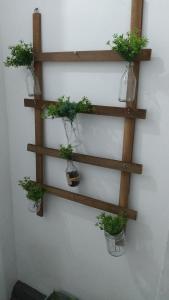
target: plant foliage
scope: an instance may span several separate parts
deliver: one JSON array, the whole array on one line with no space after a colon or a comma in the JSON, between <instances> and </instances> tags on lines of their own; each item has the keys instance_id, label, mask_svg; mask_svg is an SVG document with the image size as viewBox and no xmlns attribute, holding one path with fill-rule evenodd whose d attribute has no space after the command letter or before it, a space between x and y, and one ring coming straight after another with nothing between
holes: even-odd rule
<instances>
[{"instance_id":1,"label":"plant foliage","mask_svg":"<svg viewBox=\"0 0 169 300\"><path fill-rule=\"evenodd\" d=\"M47 299L48 300L76 300L78 299L73 296L68 296L62 293L54 291Z\"/></svg>"},{"instance_id":2,"label":"plant foliage","mask_svg":"<svg viewBox=\"0 0 169 300\"><path fill-rule=\"evenodd\" d=\"M36 183L31 180L30 181L30 177L24 177L24 180L20 180L19 182L19 186L20 186L27 192L26 195L27 198L35 202L39 202L40 200L43 196L45 192L45 189L41 187L42 186L38 183Z\"/></svg>"},{"instance_id":3,"label":"plant foliage","mask_svg":"<svg viewBox=\"0 0 169 300\"><path fill-rule=\"evenodd\" d=\"M53 118L62 117L67 117L70 121L72 123L78 113L90 112L92 111L92 107L91 103L88 99L87 97L83 97L79 102L72 102L70 101L70 97L66 97L64 96L59 98L56 104L51 104L44 108L44 110L42 114L42 116L44 119L49 117Z\"/></svg>"},{"instance_id":4,"label":"plant foliage","mask_svg":"<svg viewBox=\"0 0 169 300\"><path fill-rule=\"evenodd\" d=\"M10 46L9 49L11 53L10 52L10 56L7 56L5 63L4 61L5 66L9 67L11 66L15 67L26 66L31 66L31 65L33 61L33 49L31 44L23 43L25 42L21 41L15 46Z\"/></svg>"},{"instance_id":5,"label":"plant foliage","mask_svg":"<svg viewBox=\"0 0 169 300\"><path fill-rule=\"evenodd\" d=\"M114 216L110 214L108 215L104 214L106 213L102 213L98 216L97 217L97 221L96 226L103 230L111 235L115 235L120 233L124 228L127 222L127 218L122 214L117 215L119 216Z\"/></svg>"},{"instance_id":6,"label":"plant foliage","mask_svg":"<svg viewBox=\"0 0 169 300\"><path fill-rule=\"evenodd\" d=\"M72 159L73 149L71 144L70 144L67 146L60 145L59 153L60 157L65 159L70 160Z\"/></svg>"},{"instance_id":7,"label":"plant foliage","mask_svg":"<svg viewBox=\"0 0 169 300\"><path fill-rule=\"evenodd\" d=\"M112 49L114 51L118 53L126 60L130 62L134 61L134 60L139 53L140 55L140 51L147 45L148 41L146 37L143 37L139 36L139 32L136 30L133 32L127 33L126 35L122 34L121 35L115 34L113 35L113 39L112 41L108 41L107 43Z\"/></svg>"}]
</instances>

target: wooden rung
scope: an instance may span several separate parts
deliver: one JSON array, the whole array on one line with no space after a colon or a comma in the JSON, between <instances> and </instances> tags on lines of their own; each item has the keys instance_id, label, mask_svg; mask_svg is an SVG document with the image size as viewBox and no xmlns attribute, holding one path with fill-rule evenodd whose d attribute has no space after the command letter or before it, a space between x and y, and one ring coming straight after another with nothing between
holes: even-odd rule
<instances>
[{"instance_id":1,"label":"wooden rung","mask_svg":"<svg viewBox=\"0 0 169 300\"><path fill-rule=\"evenodd\" d=\"M64 52L53 52L35 53L34 58L35 56L35 61L42 62L46 61L53 62L85 62L94 61L92 62L98 61L102 62L109 61L122 61L124 60L120 55L116 53L111 50L102 50L98 51L84 51ZM137 61L147 61L151 59L151 49L143 49L140 55L134 60Z\"/></svg>"},{"instance_id":2,"label":"wooden rung","mask_svg":"<svg viewBox=\"0 0 169 300\"><path fill-rule=\"evenodd\" d=\"M146 110L144 109L133 109L129 107L119 107L107 106L93 105L93 110L90 114L100 115L107 116L122 117L132 119L137 119L135 118L141 119L145 119L146 117ZM52 104L56 104L58 102L54 101L51 101L45 100L36 103L33 99L24 99L24 106L27 107L32 107L38 109L38 108L41 109L46 105Z\"/></svg>"},{"instance_id":3,"label":"wooden rung","mask_svg":"<svg viewBox=\"0 0 169 300\"><path fill-rule=\"evenodd\" d=\"M125 172L140 174L142 173L142 165L134 163L126 163L121 161L110 159L103 158L92 156L77 153L73 153L73 161L79 162L81 163L93 165L106 168L118 170ZM29 151L34 152L37 154L50 156L60 158L59 151L58 149L53 149L39 146L31 144L28 144L27 149Z\"/></svg>"},{"instance_id":4,"label":"wooden rung","mask_svg":"<svg viewBox=\"0 0 169 300\"><path fill-rule=\"evenodd\" d=\"M95 199L90 197L75 193L65 190L55 187L49 186L44 184L42 185L46 190L47 192L62 198L76 202L91 207L105 211L111 213L118 214L122 212L125 212L128 218L131 219L136 220L137 216L137 212L134 210L126 208L126 210L124 207L124 209L117 205L112 204L110 203Z\"/></svg>"}]
</instances>

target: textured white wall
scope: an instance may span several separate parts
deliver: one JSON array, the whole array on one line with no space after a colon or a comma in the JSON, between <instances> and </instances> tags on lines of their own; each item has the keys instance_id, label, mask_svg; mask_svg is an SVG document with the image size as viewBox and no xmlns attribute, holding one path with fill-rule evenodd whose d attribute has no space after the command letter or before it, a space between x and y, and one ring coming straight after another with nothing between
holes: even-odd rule
<instances>
[{"instance_id":1,"label":"textured white wall","mask_svg":"<svg viewBox=\"0 0 169 300\"><path fill-rule=\"evenodd\" d=\"M149 38L149 46L153 48L152 62L142 62L139 95L139 107L148 109L147 120L137 122L134 155L134 160L144 165L144 176L133 175L131 183L130 206L138 211L138 221L129 221L128 232L128 249L123 257L116 259L107 254L103 234L95 229L95 218L99 211L47 195L45 203L45 216L42 220L27 211L24 193L17 185L17 180L27 175L35 176L35 165L34 154L26 153L27 142L34 143L34 119L33 110L24 108L23 103L26 92L22 70L5 70L7 104L10 133L10 155L16 243L19 278L23 280L46 293L50 292L54 287L64 289L75 294L82 300L151 300L168 299L167 278L169 274L167 265L168 257L167 247L169 202L168 201L169 187L168 183L169 151L168 129L169 125L169 71L168 40L166 36L166 29L169 25L168 16L169 2L165 0L145 0L143 33ZM129 29L130 9L130 0L60 0L56 1L34 0L25 1L17 0L1 0L1 18L3 49L3 57L7 57L7 46L21 39L32 41L31 15L34 8L39 7L42 14L43 47L44 51L107 49L106 42L114 32L125 32ZM117 101L120 76L124 68L124 63L61 63L57 64L45 63L44 68L44 94L46 98L54 99L61 95L65 94L77 99L86 94L95 104L120 105ZM82 116L79 120L84 143L81 152L121 159L123 119ZM79 165L83 179L77 191L117 204L120 173L89 166ZM65 162L51 158L46 158L46 183L67 188L64 174ZM61 120L47 121L45 123L46 145L54 147L65 141Z\"/></svg>"},{"instance_id":2,"label":"textured white wall","mask_svg":"<svg viewBox=\"0 0 169 300\"><path fill-rule=\"evenodd\" d=\"M8 129L6 109L5 103L4 80L2 72L2 63L0 63L0 300L7 300L10 294L12 286L16 280L16 262L14 242L13 217L12 208L11 185L9 167L9 154L8 133ZM1 48L0 51L0 59L1 57Z\"/></svg>"}]
</instances>

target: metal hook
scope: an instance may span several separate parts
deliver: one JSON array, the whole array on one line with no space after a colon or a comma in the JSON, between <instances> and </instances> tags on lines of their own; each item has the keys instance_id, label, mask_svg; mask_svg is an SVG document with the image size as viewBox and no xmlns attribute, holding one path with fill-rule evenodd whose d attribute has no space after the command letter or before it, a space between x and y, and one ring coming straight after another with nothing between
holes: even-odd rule
<instances>
[{"instance_id":1,"label":"metal hook","mask_svg":"<svg viewBox=\"0 0 169 300\"><path fill-rule=\"evenodd\" d=\"M39 8L35 8L34 11L34 13L39 13Z\"/></svg>"},{"instance_id":2,"label":"metal hook","mask_svg":"<svg viewBox=\"0 0 169 300\"><path fill-rule=\"evenodd\" d=\"M124 163L123 166L123 170L127 170L128 168L128 164Z\"/></svg>"}]
</instances>

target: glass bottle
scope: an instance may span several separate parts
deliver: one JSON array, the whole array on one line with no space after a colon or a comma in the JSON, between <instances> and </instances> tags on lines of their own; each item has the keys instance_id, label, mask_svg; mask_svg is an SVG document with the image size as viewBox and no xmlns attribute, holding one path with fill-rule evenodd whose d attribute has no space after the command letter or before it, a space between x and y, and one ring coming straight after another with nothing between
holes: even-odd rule
<instances>
[{"instance_id":1,"label":"glass bottle","mask_svg":"<svg viewBox=\"0 0 169 300\"><path fill-rule=\"evenodd\" d=\"M72 147L76 147L80 145L81 143L79 136L78 126L77 119L75 119L72 123L68 118L64 117L63 120L64 127L67 140L67 143L72 145Z\"/></svg>"},{"instance_id":2,"label":"glass bottle","mask_svg":"<svg viewBox=\"0 0 169 300\"><path fill-rule=\"evenodd\" d=\"M134 68L133 70L134 63L132 62L130 62L126 67L125 71L122 76L121 79L120 83L119 100L121 102L131 102L135 100L136 86L137 80L136 82L136 77L134 73Z\"/></svg>"},{"instance_id":3,"label":"glass bottle","mask_svg":"<svg viewBox=\"0 0 169 300\"><path fill-rule=\"evenodd\" d=\"M125 251L125 246L126 242L125 238L125 234L124 229L122 232L116 235L110 235L109 233L105 232L104 233L106 241L107 248L108 252L111 256L118 257L123 255Z\"/></svg>"},{"instance_id":4,"label":"glass bottle","mask_svg":"<svg viewBox=\"0 0 169 300\"><path fill-rule=\"evenodd\" d=\"M40 209L41 203L41 201L35 202L37 201L28 200L28 210L33 213L38 213Z\"/></svg>"},{"instance_id":5,"label":"glass bottle","mask_svg":"<svg viewBox=\"0 0 169 300\"><path fill-rule=\"evenodd\" d=\"M72 187L75 187L79 185L80 181L80 176L78 170L74 164L72 160L67 160L66 176L68 185Z\"/></svg>"},{"instance_id":6,"label":"glass bottle","mask_svg":"<svg viewBox=\"0 0 169 300\"><path fill-rule=\"evenodd\" d=\"M33 65L26 67L26 85L29 98L30 97L40 96L41 94L41 92L38 78L37 77L35 74Z\"/></svg>"}]
</instances>

